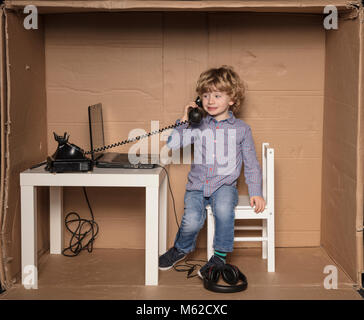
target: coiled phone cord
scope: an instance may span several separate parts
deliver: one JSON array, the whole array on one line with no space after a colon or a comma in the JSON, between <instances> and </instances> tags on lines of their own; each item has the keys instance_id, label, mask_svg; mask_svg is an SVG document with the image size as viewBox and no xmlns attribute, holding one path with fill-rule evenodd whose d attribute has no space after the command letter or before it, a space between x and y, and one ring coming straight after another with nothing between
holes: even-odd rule
<instances>
[{"instance_id":1,"label":"coiled phone cord","mask_svg":"<svg viewBox=\"0 0 364 320\"><path fill-rule=\"evenodd\" d=\"M189 109L188 114L188 120L183 121L163 128L152 132L147 133L143 135L139 136L112 144L105 146L92 150L86 152L81 149L81 151L83 151L85 155L90 154L94 154L92 153L103 151L107 149L113 148L118 146L136 141L150 136L155 134L160 133L168 129L175 128L184 124L199 123L204 115L204 112L202 108L202 102L200 97L197 97L195 101L196 105L197 103L198 108L193 108L192 105Z\"/></svg>"},{"instance_id":2,"label":"coiled phone cord","mask_svg":"<svg viewBox=\"0 0 364 320\"><path fill-rule=\"evenodd\" d=\"M134 142L141 139L146 138L152 135L157 134L169 129L175 128L184 124L189 123L190 123L189 120L186 120L163 128L158 130L153 131L136 137L125 140L112 144L98 148L88 151L84 151L81 149L84 153L86 155L91 154L96 152L100 152L105 150L123 145L129 143Z\"/></svg>"},{"instance_id":3,"label":"coiled phone cord","mask_svg":"<svg viewBox=\"0 0 364 320\"><path fill-rule=\"evenodd\" d=\"M98 148L88 151L84 151L82 148L78 147L81 152L83 152L84 155L88 155L96 152L100 152L108 149L116 147L142 139L148 137L152 135L157 134L169 129L175 128L182 125L191 122L188 120L186 120L173 125L168 126L161 129L150 132L143 135L128 139L112 144ZM45 161L40 163L39 163L30 167L31 170L41 166L48 163Z\"/></svg>"}]
</instances>

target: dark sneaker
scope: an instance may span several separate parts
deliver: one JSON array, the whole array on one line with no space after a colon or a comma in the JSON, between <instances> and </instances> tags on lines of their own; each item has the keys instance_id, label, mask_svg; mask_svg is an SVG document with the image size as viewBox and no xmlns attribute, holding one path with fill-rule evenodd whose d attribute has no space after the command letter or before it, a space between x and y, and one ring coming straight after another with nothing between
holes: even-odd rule
<instances>
[{"instance_id":1,"label":"dark sneaker","mask_svg":"<svg viewBox=\"0 0 364 320\"><path fill-rule=\"evenodd\" d=\"M186 257L186 254L179 251L174 247L172 247L164 254L159 257L159 269L162 270L168 270L173 267L176 263L182 260Z\"/></svg>"},{"instance_id":2,"label":"dark sneaker","mask_svg":"<svg viewBox=\"0 0 364 320\"><path fill-rule=\"evenodd\" d=\"M204 275L206 271L207 272L211 266L216 266L220 267L224 266L225 262L221 259L218 257L214 255L212 255L212 256L208 262L202 267L201 267L199 271L197 272L199 277L202 279L204 279Z\"/></svg>"}]
</instances>

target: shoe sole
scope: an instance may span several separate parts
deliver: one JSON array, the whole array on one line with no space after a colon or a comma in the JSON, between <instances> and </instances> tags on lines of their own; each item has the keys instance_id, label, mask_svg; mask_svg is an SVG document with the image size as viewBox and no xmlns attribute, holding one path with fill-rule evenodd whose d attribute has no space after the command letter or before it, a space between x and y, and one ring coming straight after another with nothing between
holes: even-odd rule
<instances>
[{"instance_id":1,"label":"shoe sole","mask_svg":"<svg viewBox=\"0 0 364 320\"><path fill-rule=\"evenodd\" d=\"M159 270L165 271L170 269L177 263L181 261L186 258L186 254L185 256L178 260L170 266L168 267L159 267Z\"/></svg>"}]
</instances>

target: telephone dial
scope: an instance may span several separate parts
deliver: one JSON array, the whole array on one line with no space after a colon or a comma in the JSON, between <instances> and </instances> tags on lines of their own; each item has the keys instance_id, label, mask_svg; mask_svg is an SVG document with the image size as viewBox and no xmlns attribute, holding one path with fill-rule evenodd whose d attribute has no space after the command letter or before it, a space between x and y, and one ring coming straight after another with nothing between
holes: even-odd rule
<instances>
[{"instance_id":1,"label":"telephone dial","mask_svg":"<svg viewBox=\"0 0 364 320\"><path fill-rule=\"evenodd\" d=\"M57 150L55 152L52 156L48 156L46 161L31 167L33 169L42 165L46 164L45 170L58 173L67 172L80 172L91 171L93 168L93 161L85 156L93 153L98 152L142 139L150 136L154 134L160 133L168 129L177 127L186 123L197 126L205 115L200 97L197 97L195 101L198 107L195 108L191 106L188 110L188 120L177 123L149 133L102 147L89 151L85 151L79 147L73 144L68 142L69 136L66 131L63 136L59 136L54 132L54 137L58 144Z\"/></svg>"}]
</instances>

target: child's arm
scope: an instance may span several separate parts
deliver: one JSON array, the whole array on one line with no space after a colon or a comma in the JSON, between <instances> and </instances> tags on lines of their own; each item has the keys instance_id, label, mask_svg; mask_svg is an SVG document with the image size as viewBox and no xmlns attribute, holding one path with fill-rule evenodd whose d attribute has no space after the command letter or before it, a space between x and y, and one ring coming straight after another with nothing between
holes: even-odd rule
<instances>
[{"instance_id":1,"label":"child's arm","mask_svg":"<svg viewBox=\"0 0 364 320\"><path fill-rule=\"evenodd\" d=\"M193 140L192 130L188 130L184 131L188 127L188 123L186 123L174 128L174 129L168 138L167 142L167 146L171 149L178 149L183 146L184 147L194 142ZM176 124L180 122L187 121L188 119L188 109L191 107L197 107L196 103L194 102L190 102L189 104L185 106L184 111L184 113L181 119L177 119Z\"/></svg>"},{"instance_id":2,"label":"child's arm","mask_svg":"<svg viewBox=\"0 0 364 320\"><path fill-rule=\"evenodd\" d=\"M173 150L178 149L183 146L184 147L192 143L192 136L190 140L187 134L191 132L191 130L186 130L184 135L183 130L187 129L189 123L185 123L173 129L172 133L169 136L167 142L167 146L171 149ZM176 124L182 122L182 120L178 119L177 118L176 123Z\"/></svg>"},{"instance_id":3,"label":"child's arm","mask_svg":"<svg viewBox=\"0 0 364 320\"><path fill-rule=\"evenodd\" d=\"M250 200L250 205L253 207L255 203L255 212L262 212L265 207L265 202L262 195L262 173L260 165L257 159L254 143L250 126L247 126L244 138L241 147L242 155L244 163L244 172L246 184L248 185L248 189Z\"/></svg>"}]
</instances>

